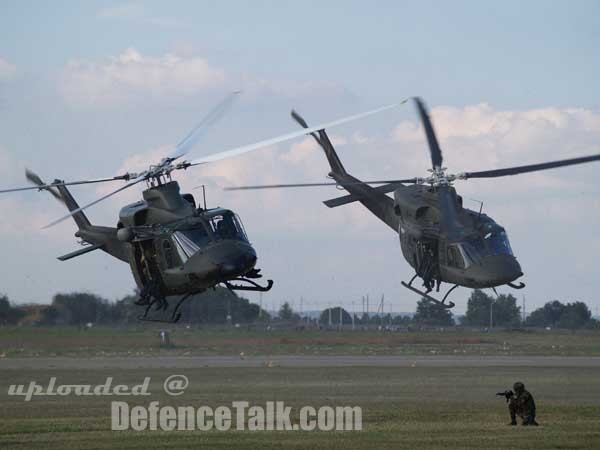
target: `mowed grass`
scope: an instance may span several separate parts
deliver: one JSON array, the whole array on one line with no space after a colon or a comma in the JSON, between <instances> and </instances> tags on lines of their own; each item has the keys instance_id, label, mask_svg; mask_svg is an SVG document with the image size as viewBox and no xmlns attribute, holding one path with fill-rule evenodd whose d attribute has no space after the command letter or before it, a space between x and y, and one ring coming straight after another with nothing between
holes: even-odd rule
<instances>
[{"instance_id":1,"label":"mowed grass","mask_svg":"<svg viewBox=\"0 0 600 450\"><path fill-rule=\"evenodd\" d=\"M515 355L600 356L600 331L495 331L491 333L452 329L428 332L411 331L395 332L372 331L282 330L268 331L264 328L209 328L201 329L173 326L145 324L128 328L95 327L90 329L71 327L38 328L24 327L0 327L0 357L72 356L77 357L100 356L159 355L236 355L242 353L249 355L271 355L292 354L315 355L438 355ZM162 328L170 331L172 347L161 349L158 334Z\"/></svg>"},{"instance_id":2,"label":"mowed grass","mask_svg":"<svg viewBox=\"0 0 600 450\"><path fill-rule=\"evenodd\" d=\"M247 449L270 448L305 449L513 449L600 449L600 368L516 368L498 367L476 368L429 368L416 366L407 368L362 367L350 368L211 368L175 371L171 370L51 371L3 370L1 380L2 400L0 404L0 449L11 449L166 448L178 449L189 448ZM295 408L306 406L361 406L363 413L363 432L244 431L130 431L114 432L110 430L110 397L35 397L29 402L7 395L8 385L34 380L45 385L51 376L57 377L57 384L101 384L111 375L116 383L139 384L145 376L151 376L150 397L133 400L131 404L147 404L155 399L163 406L212 406L229 405L234 401L247 401L252 405L263 405L267 401L284 401ZM508 417L505 401L493 394L511 386L515 380L523 380L536 398L540 427L507 427ZM190 384L182 396L170 397L163 392L162 385L168 376L178 372L188 376Z\"/></svg>"}]
</instances>

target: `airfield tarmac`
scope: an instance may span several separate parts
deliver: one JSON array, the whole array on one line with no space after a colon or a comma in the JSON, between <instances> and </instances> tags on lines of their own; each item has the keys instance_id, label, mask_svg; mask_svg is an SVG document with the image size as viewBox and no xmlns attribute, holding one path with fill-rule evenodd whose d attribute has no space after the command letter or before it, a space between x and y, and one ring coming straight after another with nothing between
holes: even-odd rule
<instances>
[{"instance_id":1,"label":"airfield tarmac","mask_svg":"<svg viewBox=\"0 0 600 450\"><path fill-rule=\"evenodd\" d=\"M370 366L385 367L511 367L577 367L596 368L600 367L600 357L540 356L419 356L387 355L369 356L353 355L327 356L303 355L251 356L215 356L192 356L106 357L77 358L65 357L9 358L0 360L0 370L12 369L17 370L71 369L80 370L103 369L194 369L206 367L214 368L223 367L261 367L266 365L280 367L366 367Z\"/></svg>"}]
</instances>

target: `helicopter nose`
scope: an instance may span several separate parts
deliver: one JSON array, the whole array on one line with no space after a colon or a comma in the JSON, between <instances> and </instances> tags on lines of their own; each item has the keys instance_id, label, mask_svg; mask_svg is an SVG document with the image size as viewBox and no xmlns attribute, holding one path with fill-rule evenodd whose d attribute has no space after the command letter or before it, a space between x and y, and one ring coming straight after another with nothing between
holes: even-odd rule
<instances>
[{"instance_id":1,"label":"helicopter nose","mask_svg":"<svg viewBox=\"0 0 600 450\"><path fill-rule=\"evenodd\" d=\"M214 278L219 279L233 279L244 275L250 271L255 266L257 259L256 253L251 245L245 242L234 240L223 240L194 255L185 263L185 272L190 275L202 279Z\"/></svg>"},{"instance_id":2,"label":"helicopter nose","mask_svg":"<svg viewBox=\"0 0 600 450\"><path fill-rule=\"evenodd\" d=\"M483 261L483 266L488 274L491 275L492 282L496 285L500 285L512 282L523 275L520 265L514 256L505 254L499 255L487 256Z\"/></svg>"},{"instance_id":3,"label":"helicopter nose","mask_svg":"<svg viewBox=\"0 0 600 450\"><path fill-rule=\"evenodd\" d=\"M228 244L222 246L211 255L213 262L219 269L221 276L241 276L253 268L257 260L257 256L255 250L250 245L239 242L235 242L230 245Z\"/></svg>"}]
</instances>

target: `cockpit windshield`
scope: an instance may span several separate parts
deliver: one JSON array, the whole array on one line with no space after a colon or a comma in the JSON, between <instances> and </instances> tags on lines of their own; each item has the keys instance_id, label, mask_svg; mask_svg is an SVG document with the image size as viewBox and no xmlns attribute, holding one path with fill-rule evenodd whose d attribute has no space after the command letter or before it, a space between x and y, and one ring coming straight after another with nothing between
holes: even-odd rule
<instances>
[{"instance_id":1,"label":"cockpit windshield","mask_svg":"<svg viewBox=\"0 0 600 450\"><path fill-rule=\"evenodd\" d=\"M507 235L505 231L496 231L488 233L483 237L490 251L493 255L505 254L513 256L513 253Z\"/></svg>"},{"instance_id":2,"label":"cockpit windshield","mask_svg":"<svg viewBox=\"0 0 600 450\"><path fill-rule=\"evenodd\" d=\"M488 233L482 237L477 236L465 240L458 244L469 263L479 263L483 257L493 255L500 255L504 254L513 256L508 237L504 231L495 231Z\"/></svg>"},{"instance_id":3,"label":"cockpit windshield","mask_svg":"<svg viewBox=\"0 0 600 450\"><path fill-rule=\"evenodd\" d=\"M464 258L466 267L472 264L478 264L484 257L494 255L513 255L508 238L507 233L500 227L483 235L472 236L464 240L459 243L455 244Z\"/></svg>"},{"instance_id":4,"label":"cockpit windshield","mask_svg":"<svg viewBox=\"0 0 600 450\"><path fill-rule=\"evenodd\" d=\"M211 217L210 222L213 232L218 238L225 239L235 239L247 242L248 240L241 222L237 216L231 212L224 212L226 213Z\"/></svg>"}]
</instances>

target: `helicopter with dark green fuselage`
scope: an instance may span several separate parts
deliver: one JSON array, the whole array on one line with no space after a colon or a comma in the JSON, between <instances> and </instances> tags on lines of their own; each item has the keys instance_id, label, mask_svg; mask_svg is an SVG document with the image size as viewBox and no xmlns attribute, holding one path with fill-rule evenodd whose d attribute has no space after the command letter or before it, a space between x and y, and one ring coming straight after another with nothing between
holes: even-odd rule
<instances>
[{"instance_id":1,"label":"helicopter with dark green fuselage","mask_svg":"<svg viewBox=\"0 0 600 450\"><path fill-rule=\"evenodd\" d=\"M450 293L459 286L471 288L493 288L505 285L515 289L521 289L526 285L515 281L523 275L521 267L513 253L505 229L480 210L474 211L464 207L462 197L458 195L453 185L455 181L476 178L495 178L591 162L600 160L600 155L595 155L530 165L455 174L448 174L443 166L443 157L430 119L423 102L418 98L414 98L425 131L429 147L432 165L428 177L388 180L362 181L347 173L324 129L310 133L323 150L331 168L328 175L334 182L282 184L232 187L228 190L243 190L322 186L333 185L347 191L348 195L324 201L325 205L331 208L359 202L396 233L398 233L402 255L415 270L415 274L408 283L402 281L403 286L442 307L452 308L455 303L447 300ZM440 285L445 282L452 285L440 301L430 294L434 287L439 293ZM309 129L305 120L293 110L292 116L303 128ZM416 278L421 278L424 290L420 290L412 285ZM393 198L389 197L387 193L393 193Z\"/></svg>"},{"instance_id":2,"label":"helicopter with dark green fuselage","mask_svg":"<svg viewBox=\"0 0 600 450\"><path fill-rule=\"evenodd\" d=\"M198 206L192 193L180 193L179 184L171 179L172 172L229 158L298 137L325 127L334 126L390 109L400 104L393 104L317 126L311 130L302 130L188 161L182 158L210 125L214 124L230 105L238 92L234 92L212 110L196 128L167 156L141 173L127 173L113 177L67 182L58 179L49 184L27 169L26 178L36 186L1 190L0 193L34 190L46 190L69 209L69 213L45 227L49 227L71 217L78 227L75 235L84 246L80 249L57 258L63 262L100 249L116 258L129 264L139 292L138 305L146 307L140 320L164 321L160 312L149 315L154 305L154 311L168 310L169 304L167 297L180 296L167 321L176 322L180 319L179 306L190 296L221 284L232 290L240 290L265 292L271 289L274 281L268 280L266 285L259 285L256 280L262 277L256 266L257 253L249 241L239 216L226 208L207 208L205 195L203 206ZM147 183L141 200L121 208L116 228L93 225L84 214L84 210L122 191L143 182ZM66 186L118 181L127 181L125 185L80 208Z\"/></svg>"}]
</instances>

